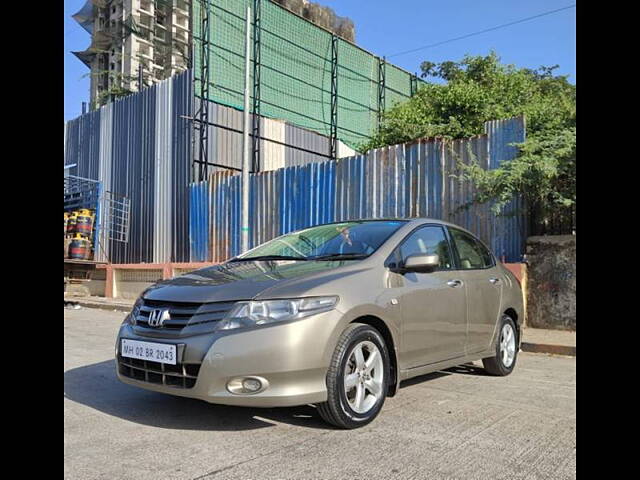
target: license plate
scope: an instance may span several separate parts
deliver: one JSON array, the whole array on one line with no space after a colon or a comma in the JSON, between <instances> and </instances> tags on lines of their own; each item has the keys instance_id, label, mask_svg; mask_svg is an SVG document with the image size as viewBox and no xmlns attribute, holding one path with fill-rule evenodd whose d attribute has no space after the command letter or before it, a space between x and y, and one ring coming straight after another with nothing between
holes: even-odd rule
<instances>
[{"instance_id":1,"label":"license plate","mask_svg":"<svg viewBox=\"0 0 640 480\"><path fill-rule=\"evenodd\" d=\"M122 339L121 344L121 355L125 357L162 363L176 365L177 350L176 345L155 343L132 340L126 339Z\"/></svg>"}]
</instances>

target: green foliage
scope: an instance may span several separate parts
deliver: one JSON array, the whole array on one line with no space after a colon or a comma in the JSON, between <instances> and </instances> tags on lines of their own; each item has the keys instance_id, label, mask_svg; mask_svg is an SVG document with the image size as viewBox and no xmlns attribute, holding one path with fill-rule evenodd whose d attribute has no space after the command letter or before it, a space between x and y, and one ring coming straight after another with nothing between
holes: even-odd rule
<instances>
[{"instance_id":1,"label":"green foliage","mask_svg":"<svg viewBox=\"0 0 640 480\"><path fill-rule=\"evenodd\" d=\"M110 70L101 70L88 73L84 76L93 76L99 78L103 78L106 76L110 79L111 87L101 92L97 97L93 106L93 108L98 108L106 104L116 98L119 98L127 96L133 93L133 91L122 86L123 81L134 81L137 77Z\"/></svg>"},{"instance_id":2,"label":"green foliage","mask_svg":"<svg viewBox=\"0 0 640 480\"><path fill-rule=\"evenodd\" d=\"M524 194L531 210L538 214L538 221L547 222L554 214L575 206L576 198L575 166L576 158L576 130L574 126L555 131L547 130L529 138L525 143L519 144L520 154L516 159L504 163L499 169L485 170L476 161L468 165L458 164L463 177L471 180L476 186L478 193L475 200L480 203L492 201L494 212L499 213L501 208L517 194Z\"/></svg>"},{"instance_id":3,"label":"green foliage","mask_svg":"<svg viewBox=\"0 0 640 480\"><path fill-rule=\"evenodd\" d=\"M481 134L486 121L524 115L527 123L527 141L520 146L520 153L517 159L505 163L498 169L486 172L476 164L460 167L462 176L474 182L478 192L475 202L493 201L497 212L508 202L515 193L524 194L527 204L540 218L553 214L554 209L565 208L575 204L575 157L576 87L568 82L566 76L555 76L554 71L558 66L544 67L534 70L501 64L498 56L493 52L486 56L466 56L459 62L448 61L437 64L426 60L421 66L423 78L440 78L442 83L428 82L413 98L392 108L384 115L379 129L368 144L361 146L363 150L401 143L427 137L461 138Z\"/></svg>"},{"instance_id":4,"label":"green foliage","mask_svg":"<svg viewBox=\"0 0 640 480\"><path fill-rule=\"evenodd\" d=\"M483 133L483 125L486 121L522 115L526 116L528 134L534 136L541 131L575 126L575 86L570 84L565 76L553 76L554 67L542 67L538 70L519 69L512 65L502 65L494 52L486 56L467 56L460 62L444 62L437 64L426 61L421 65L423 78L436 77L446 81L446 83L426 83L411 100L396 105L384 114L379 130L366 145L361 147L365 150L404 142L424 137L440 136L450 138L460 138Z\"/></svg>"}]
</instances>

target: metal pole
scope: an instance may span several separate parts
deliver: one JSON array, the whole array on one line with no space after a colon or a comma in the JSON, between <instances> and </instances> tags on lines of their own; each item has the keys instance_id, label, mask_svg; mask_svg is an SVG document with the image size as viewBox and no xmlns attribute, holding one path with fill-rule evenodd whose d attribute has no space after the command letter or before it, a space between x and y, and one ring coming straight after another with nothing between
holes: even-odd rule
<instances>
[{"instance_id":1,"label":"metal pole","mask_svg":"<svg viewBox=\"0 0 640 480\"><path fill-rule=\"evenodd\" d=\"M249 86L250 80L251 14L251 8L247 5L246 18L245 60L244 104L244 119L243 142L243 160L242 183L242 215L241 230L242 234L241 241L241 248L242 252L247 252L249 244L249 181L250 159L250 101Z\"/></svg>"},{"instance_id":2,"label":"metal pole","mask_svg":"<svg viewBox=\"0 0 640 480\"><path fill-rule=\"evenodd\" d=\"M138 66L138 91L141 91L143 87L143 81L144 83L143 76L143 67L142 63L139 63Z\"/></svg>"},{"instance_id":3,"label":"metal pole","mask_svg":"<svg viewBox=\"0 0 640 480\"><path fill-rule=\"evenodd\" d=\"M252 127L253 131L252 140L252 167L254 173L260 171L260 138L261 134L260 129L260 91L261 81L260 77L261 71L260 65L261 61L261 0L253 0L253 95L253 106L252 110L253 114Z\"/></svg>"}]
</instances>

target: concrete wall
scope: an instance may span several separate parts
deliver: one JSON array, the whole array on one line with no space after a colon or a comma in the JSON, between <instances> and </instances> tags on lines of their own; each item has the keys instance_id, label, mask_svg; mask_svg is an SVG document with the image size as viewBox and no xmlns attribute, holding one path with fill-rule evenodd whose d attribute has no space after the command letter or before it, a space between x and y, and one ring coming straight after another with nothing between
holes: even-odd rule
<instances>
[{"instance_id":1,"label":"concrete wall","mask_svg":"<svg viewBox=\"0 0 640 480\"><path fill-rule=\"evenodd\" d=\"M576 235L564 235L562 236L536 236L528 238L526 247L527 279L526 299L527 303L527 326L535 328L544 328L568 330L576 331Z\"/></svg>"}]
</instances>

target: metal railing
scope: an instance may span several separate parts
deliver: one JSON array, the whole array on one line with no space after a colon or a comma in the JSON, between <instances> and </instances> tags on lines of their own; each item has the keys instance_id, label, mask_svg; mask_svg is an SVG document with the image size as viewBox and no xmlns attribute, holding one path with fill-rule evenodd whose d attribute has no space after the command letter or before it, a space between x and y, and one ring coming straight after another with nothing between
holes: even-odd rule
<instances>
[{"instance_id":1,"label":"metal railing","mask_svg":"<svg viewBox=\"0 0 640 480\"><path fill-rule=\"evenodd\" d=\"M124 243L128 242L129 236L130 203L128 198L111 192L104 192L101 201L101 214L99 226L101 231L106 232L106 239Z\"/></svg>"}]
</instances>

